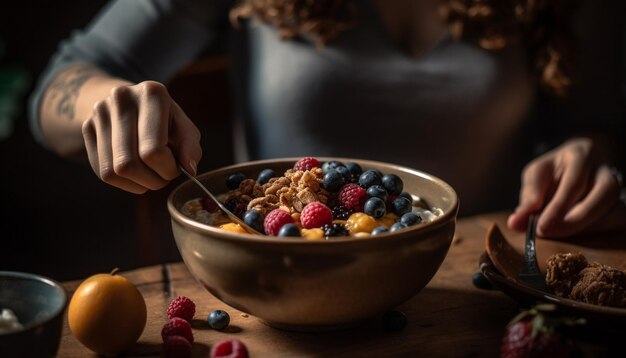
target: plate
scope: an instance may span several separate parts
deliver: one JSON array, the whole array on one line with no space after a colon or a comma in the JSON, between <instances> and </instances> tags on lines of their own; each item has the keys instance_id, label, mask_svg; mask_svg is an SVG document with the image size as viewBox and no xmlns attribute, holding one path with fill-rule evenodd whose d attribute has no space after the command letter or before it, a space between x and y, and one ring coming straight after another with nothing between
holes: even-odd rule
<instances>
[{"instance_id":1,"label":"plate","mask_svg":"<svg viewBox=\"0 0 626 358\"><path fill-rule=\"evenodd\" d=\"M524 305L530 305L540 302L554 303L559 310L565 314L586 318L591 321L620 324L626 323L626 309L589 304L556 296L548 292L529 287L517 280L517 273L521 270L524 239L524 233L507 232L508 239L497 224L492 224L488 231L485 244L487 249L481 256L479 260L481 272L502 292ZM536 240L538 261L541 270L545 273L547 257L557 253L582 253L590 262L594 261L621 269L626 271L626 238L622 235L602 235L571 238L566 241L541 239Z\"/></svg>"}]
</instances>

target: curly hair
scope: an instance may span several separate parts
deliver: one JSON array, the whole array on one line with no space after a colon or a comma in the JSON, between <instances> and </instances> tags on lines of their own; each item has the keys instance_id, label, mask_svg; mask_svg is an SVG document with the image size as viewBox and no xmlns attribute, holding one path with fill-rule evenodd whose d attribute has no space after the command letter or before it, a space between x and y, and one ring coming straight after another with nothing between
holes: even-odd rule
<instances>
[{"instance_id":1,"label":"curly hair","mask_svg":"<svg viewBox=\"0 0 626 358\"><path fill-rule=\"evenodd\" d=\"M574 65L572 36L569 30L569 24L576 2L572 0L441 0L441 14L454 38L470 41L487 50L497 51L513 44L520 43L527 49L529 56L529 65L540 86L549 92L563 97L571 85ZM240 18L254 17L277 28L281 38L293 38L299 36L311 38L320 47L343 32L357 26L357 9L355 0L240 0L240 4L231 10L231 22L236 26Z\"/></svg>"}]
</instances>

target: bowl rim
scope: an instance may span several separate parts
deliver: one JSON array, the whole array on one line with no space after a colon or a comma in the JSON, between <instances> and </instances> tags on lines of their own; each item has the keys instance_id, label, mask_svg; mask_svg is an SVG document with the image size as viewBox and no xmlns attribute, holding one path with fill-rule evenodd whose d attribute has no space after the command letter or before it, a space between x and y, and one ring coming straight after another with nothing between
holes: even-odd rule
<instances>
[{"instance_id":1,"label":"bowl rim","mask_svg":"<svg viewBox=\"0 0 626 358\"><path fill-rule=\"evenodd\" d=\"M290 239L282 237L265 235L261 236L247 233L237 233L226 231L210 225L199 222L186 216L174 206L173 199L176 194L183 186L194 185L188 178L172 190L167 199L167 207L170 214L171 220L175 220L202 233L210 233L213 238L219 238L225 240L234 240L250 242L261 244L274 244L278 243L290 245L333 245L357 242L363 242L400 239L414 232L426 233L436 229L446 224L457 215L459 207L459 200L458 195L452 186L442 179L429 173L401 165L378 161L356 158L334 157L315 157L321 163L332 160L344 162L357 162L361 165L368 166L383 166L392 167L396 170L420 177L436 183L451 193L451 210L445 212L435 220L426 224L407 228L400 231L383 233L378 235L358 238L350 237L333 238L332 240L306 240L299 238ZM236 169L251 165L275 164L294 162L304 157L281 157L270 159L256 160L233 164L208 171L197 176L200 181L204 178L224 172L230 172Z\"/></svg>"},{"instance_id":2,"label":"bowl rim","mask_svg":"<svg viewBox=\"0 0 626 358\"><path fill-rule=\"evenodd\" d=\"M62 304L55 310L51 311L51 313L42 318L26 323L27 324L22 323L23 328L18 330L0 334L1 337L5 337L14 334L19 334L52 320L63 312L68 305L69 297L68 293L64 286L57 281L48 277L41 275L32 273L15 271L0 271L0 278L7 277L38 282L38 283L42 283L51 287L58 293L59 293L62 299Z\"/></svg>"}]
</instances>

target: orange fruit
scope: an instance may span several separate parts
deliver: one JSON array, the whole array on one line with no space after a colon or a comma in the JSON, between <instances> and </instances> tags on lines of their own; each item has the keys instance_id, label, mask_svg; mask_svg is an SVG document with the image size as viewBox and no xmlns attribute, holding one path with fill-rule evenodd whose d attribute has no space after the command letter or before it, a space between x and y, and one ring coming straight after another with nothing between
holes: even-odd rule
<instances>
[{"instance_id":1,"label":"orange fruit","mask_svg":"<svg viewBox=\"0 0 626 358\"><path fill-rule=\"evenodd\" d=\"M116 269L110 274L97 274L88 278L81 283L71 298L68 309L68 321L71 332L82 344L96 353L109 356L118 354L129 348L138 340L145 326L147 313L145 302L143 296L135 286L125 278L116 274Z\"/></svg>"}]
</instances>

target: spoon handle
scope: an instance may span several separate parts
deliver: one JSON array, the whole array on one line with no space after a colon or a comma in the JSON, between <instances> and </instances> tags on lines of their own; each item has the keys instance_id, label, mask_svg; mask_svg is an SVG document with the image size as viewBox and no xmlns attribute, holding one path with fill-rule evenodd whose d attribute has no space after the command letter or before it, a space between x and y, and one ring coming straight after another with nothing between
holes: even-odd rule
<instances>
[{"instance_id":1,"label":"spoon handle","mask_svg":"<svg viewBox=\"0 0 626 358\"><path fill-rule=\"evenodd\" d=\"M261 235L261 233L251 227L225 207L201 182L182 167L182 165L178 165L179 169L190 179L198 185L219 208L223 212L233 221L241 225L244 229L250 233L255 234Z\"/></svg>"}]
</instances>

